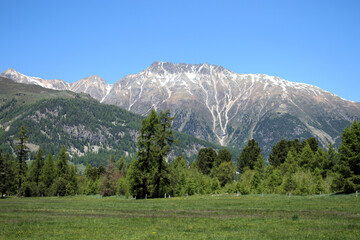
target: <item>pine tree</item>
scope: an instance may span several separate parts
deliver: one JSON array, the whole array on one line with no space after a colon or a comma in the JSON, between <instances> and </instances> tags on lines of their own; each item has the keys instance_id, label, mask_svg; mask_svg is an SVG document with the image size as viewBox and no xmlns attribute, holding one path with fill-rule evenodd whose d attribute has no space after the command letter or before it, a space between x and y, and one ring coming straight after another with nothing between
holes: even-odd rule
<instances>
[{"instance_id":1,"label":"pine tree","mask_svg":"<svg viewBox=\"0 0 360 240\"><path fill-rule=\"evenodd\" d=\"M100 190L100 194L103 196L111 196L116 194L116 187L117 179L115 175L116 170L115 163L113 156L109 158L105 173L102 177L101 179Z\"/></svg>"},{"instance_id":2,"label":"pine tree","mask_svg":"<svg viewBox=\"0 0 360 240\"><path fill-rule=\"evenodd\" d=\"M26 145L27 140L28 140L26 136L27 130L25 126L22 126L19 133L19 137L14 140L18 141L16 143L16 147L18 163L18 192L17 197L21 197L21 187L25 176L26 168L27 167L25 162L29 149Z\"/></svg>"},{"instance_id":3,"label":"pine tree","mask_svg":"<svg viewBox=\"0 0 360 240\"><path fill-rule=\"evenodd\" d=\"M67 181L66 192L67 190L66 195L73 195L77 193L78 189L77 173L77 169L75 165L70 165L68 169L67 177L66 178Z\"/></svg>"},{"instance_id":4,"label":"pine tree","mask_svg":"<svg viewBox=\"0 0 360 240\"><path fill-rule=\"evenodd\" d=\"M225 148L226 149L221 149L219 150L216 163L216 167L220 165L221 163L226 162L232 161L232 155L229 151L229 150Z\"/></svg>"},{"instance_id":5,"label":"pine tree","mask_svg":"<svg viewBox=\"0 0 360 240\"><path fill-rule=\"evenodd\" d=\"M269 156L269 162L272 166L277 167L281 165L285 160L287 156L289 150L290 150L288 141L284 139L283 139L277 143L273 146L272 151Z\"/></svg>"},{"instance_id":6,"label":"pine tree","mask_svg":"<svg viewBox=\"0 0 360 240\"><path fill-rule=\"evenodd\" d=\"M307 141L305 141L303 149L300 156L299 163L300 167L304 168L305 169L311 169L311 167L314 161L314 154L310 146Z\"/></svg>"},{"instance_id":7,"label":"pine tree","mask_svg":"<svg viewBox=\"0 0 360 240\"><path fill-rule=\"evenodd\" d=\"M314 137L307 139L303 141L302 145L303 149L306 145L307 144L309 145L311 150L312 150L313 154L315 154L318 148L318 142L316 138Z\"/></svg>"},{"instance_id":8,"label":"pine tree","mask_svg":"<svg viewBox=\"0 0 360 240\"><path fill-rule=\"evenodd\" d=\"M335 166L338 161L339 155L336 150L330 142L327 153L328 162L327 162L329 165L323 167L326 169L332 170L334 166Z\"/></svg>"},{"instance_id":9,"label":"pine tree","mask_svg":"<svg viewBox=\"0 0 360 240\"><path fill-rule=\"evenodd\" d=\"M260 153L254 166L254 170L258 172L260 175L260 177L262 177L264 173L265 169L265 161L262 154Z\"/></svg>"},{"instance_id":10,"label":"pine tree","mask_svg":"<svg viewBox=\"0 0 360 240\"><path fill-rule=\"evenodd\" d=\"M322 176L326 178L327 172L329 169L330 164L326 153L323 149L319 147L316 152L314 156L314 161L312 165L311 166L311 170L314 172L316 168L320 171Z\"/></svg>"},{"instance_id":11,"label":"pine tree","mask_svg":"<svg viewBox=\"0 0 360 240\"><path fill-rule=\"evenodd\" d=\"M217 155L214 149L210 147L211 148L203 148L199 151L197 159L197 164L200 171L204 174L208 175L215 166L216 168L216 163Z\"/></svg>"},{"instance_id":12,"label":"pine tree","mask_svg":"<svg viewBox=\"0 0 360 240\"><path fill-rule=\"evenodd\" d=\"M265 161L262 154L260 153L254 166L254 169L255 171L252 177L250 182L251 186L251 191L258 193L262 192L263 188L264 177L265 171Z\"/></svg>"},{"instance_id":13,"label":"pine tree","mask_svg":"<svg viewBox=\"0 0 360 240\"><path fill-rule=\"evenodd\" d=\"M337 176L334 182L333 189L337 191L345 192L349 193L356 190L360 190L360 122L354 121L352 125L344 130L342 134L342 142L339 148L340 159L339 160L334 168L337 174Z\"/></svg>"},{"instance_id":14,"label":"pine tree","mask_svg":"<svg viewBox=\"0 0 360 240\"><path fill-rule=\"evenodd\" d=\"M64 146L62 146L62 148L60 152L59 157L56 163L57 168L58 172L58 176L64 178L65 176L68 172L68 157L66 151L66 147Z\"/></svg>"},{"instance_id":15,"label":"pine tree","mask_svg":"<svg viewBox=\"0 0 360 240\"><path fill-rule=\"evenodd\" d=\"M44 164L45 158L44 160L43 152L41 148L39 148L37 152L35 160L33 161L32 162L29 169L29 180L33 182L37 185L39 184L39 180L41 173L42 168Z\"/></svg>"},{"instance_id":16,"label":"pine tree","mask_svg":"<svg viewBox=\"0 0 360 240\"><path fill-rule=\"evenodd\" d=\"M218 178L221 185L221 186L225 186L225 184L234 180L234 176L236 172L236 168L235 164L231 161L225 161L227 162L222 162L218 168L217 167L215 176Z\"/></svg>"},{"instance_id":17,"label":"pine tree","mask_svg":"<svg viewBox=\"0 0 360 240\"><path fill-rule=\"evenodd\" d=\"M289 192L290 193L295 190L297 186L296 187L296 182L293 176L294 175L289 173L285 175L282 185L282 187L285 192Z\"/></svg>"},{"instance_id":18,"label":"pine tree","mask_svg":"<svg viewBox=\"0 0 360 240\"><path fill-rule=\"evenodd\" d=\"M1 191L2 195L0 196L3 196L3 194L13 194L16 192L17 184L17 165L13 157L8 153L6 153L5 156L2 156L3 161L3 165L1 176L2 182L0 183L1 187Z\"/></svg>"},{"instance_id":19,"label":"pine tree","mask_svg":"<svg viewBox=\"0 0 360 240\"><path fill-rule=\"evenodd\" d=\"M174 141L174 137L172 127L172 122L175 118L171 116L169 109L165 112L160 111L159 118L159 123L156 127L155 143L156 155L156 162L157 168L155 171L154 188L154 192L153 196L157 198L163 194L165 186L169 185L170 182L168 165L165 161L165 157L170 153L172 145Z\"/></svg>"},{"instance_id":20,"label":"pine tree","mask_svg":"<svg viewBox=\"0 0 360 240\"><path fill-rule=\"evenodd\" d=\"M124 158L122 156L116 163L117 169L120 171L121 175L125 177L127 173L127 170L128 166Z\"/></svg>"},{"instance_id":21,"label":"pine tree","mask_svg":"<svg viewBox=\"0 0 360 240\"><path fill-rule=\"evenodd\" d=\"M50 193L50 188L52 185L56 177L56 170L54 160L54 158L50 153L45 161L45 162L40 175L39 180L42 187L42 191L40 187L40 192L47 195L53 195L51 194Z\"/></svg>"},{"instance_id":22,"label":"pine tree","mask_svg":"<svg viewBox=\"0 0 360 240\"><path fill-rule=\"evenodd\" d=\"M238 159L239 167L240 172L243 172L245 168L254 169L255 164L258 158L261 153L261 150L257 143L254 139L250 139L252 140L249 140L247 146L242 150L241 154Z\"/></svg>"},{"instance_id":23,"label":"pine tree","mask_svg":"<svg viewBox=\"0 0 360 240\"><path fill-rule=\"evenodd\" d=\"M284 163L281 165L281 169L282 169L284 175L289 173L290 174L294 174L297 170L297 166L296 153L294 148L290 148L292 149L288 152L287 157Z\"/></svg>"},{"instance_id":24,"label":"pine tree","mask_svg":"<svg viewBox=\"0 0 360 240\"><path fill-rule=\"evenodd\" d=\"M314 187L314 191L316 194L320 194L319 193L324 191L324 186L322 177L320 173L321 173L320 169L316 168L314 171L314 180L315 182Z\"/></svg>"},{"instance_id":25,"label":"pine tree","mask_svg":"<svg viewBox=\"0 0 360 240\"><path fill-rule=\"evenodd\" d=\"M133 161L130 166L128 174L129 174L130 189L133 194L138 198L144 198L150 195L153 185L153 179L154 169L156 161L155 143L156 137L155 137L158 124L159 124L159 119L156 112L153 109L147 118L143 119L142 124L138 138L137 145L138 146L137 159Z\"/></svg>"}]
</instances>

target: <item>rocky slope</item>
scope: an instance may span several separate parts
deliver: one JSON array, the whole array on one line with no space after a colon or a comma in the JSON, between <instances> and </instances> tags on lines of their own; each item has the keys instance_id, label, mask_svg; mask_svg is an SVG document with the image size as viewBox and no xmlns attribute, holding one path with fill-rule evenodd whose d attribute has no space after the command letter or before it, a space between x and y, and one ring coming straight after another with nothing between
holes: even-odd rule
<instances>
[{"instance_id":1,"label":"rocky slope","mask_svg":"<svg viewBox=\"0 0 360 240\"><path fill-rule=\"evenodd\" d=\"M73 161L79 163L91 163L95 165L105 165L109 155L122 156L129 160L135 156L138 132L143 118L141 116L115 106L101 104L87 94L80 94L67 91L58 91L43 88L39 86L16 83L9 79L0 77L0 148L5 152L15 152L14 140L21 126L25 125L28 129L29 145L31 151L36 151L39 146L47 153L57 154L60 150L61 146L65 145ZM175 138L179 140L173 147L169 160L181 155L186 156L189 161L195 159L200 148L206 147L221 148L220 146L193 137L179 132L175 132ZM234 155L238 155L238 151L233 151Z\"/></svg>"},{"instance_id":2,"label":"rocky slope","mask_svg":"<svg viewBox=\"0 0 360 240\"><path fill-rule=\"evenodd\" d=\"M69 85L67 89L78 92L85 92L102 102L119 106L135 113L145 115L149 113L152 108L159 110L170 109L175 116L174 128L178 130L209 141L238 148L242 147L249 139L254 138L258 141L267 155L276 142L284 138L291 139L297 138L301 140L315 135L323 146L327 146L330 142L336 144L343 129L355 119L360 118L360 104L345 100L329 92L308 84L290 82L280 78L261 74L238 74L219 66L207 64L177 64L162 62L154 62L150 67L137 74L129 75L121 79L111 86L99 77L92 77ZM12 79L19 81L25 79L12 74ZM29 80L25 77L28 83L35 83Z\"/></svg>"}]
</instances>

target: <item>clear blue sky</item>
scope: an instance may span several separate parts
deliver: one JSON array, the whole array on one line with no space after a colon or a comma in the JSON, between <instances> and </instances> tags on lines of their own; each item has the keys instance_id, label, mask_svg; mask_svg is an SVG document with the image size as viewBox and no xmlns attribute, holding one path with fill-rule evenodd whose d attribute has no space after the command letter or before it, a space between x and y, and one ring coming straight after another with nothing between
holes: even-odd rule
<instances>
[{"instance_id":1,"label":"clear blue sky","mask_svg":"<svg viewBox=\"0 0 360 240\"><path fill-rule=\"evenodd\" d=\"M303 1L288 0L210 1L183 0L173 1L151 1L105 1L54 0L36 1L0 0L0 25L1 29L0 46L0 73L8 68L13 68L24 74L49 79L62 79L68 82L73 82L90 75L99 75L111 84L129 74L137 73L146 68L154 61L167 61L177 63L207 63L220 65L238 73L262 73L281 77L290 81L313 84L347 99L360 102L360 0L322 0Z\"/></svg>"}]
</instances>

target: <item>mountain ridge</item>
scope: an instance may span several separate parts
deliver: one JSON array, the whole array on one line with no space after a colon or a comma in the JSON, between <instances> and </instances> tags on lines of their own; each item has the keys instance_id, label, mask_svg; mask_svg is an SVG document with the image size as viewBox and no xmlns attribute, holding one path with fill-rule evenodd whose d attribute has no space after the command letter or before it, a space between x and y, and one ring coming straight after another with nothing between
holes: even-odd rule
<instances>
[{"instance_id":1,"label":"mountain ridge","mask_svg":"<svg viewBox=\"0 0 360 240\"><path fill-rule=\"evenodd\" d=\"M302 140L308 137L316 136L322 146L326 147L329 143L336 144L343 129L360 116L360 103L345 100L334 94L312 85L287 81L281 78L264 74L243 74L235 73L218 65L204 64L177 64L166 62L155 62L139 73L125 76L112 85L108 84L101 78L97 79L94 76L82 79L70 85L68 90L87 93L102 103L116 105L138 114L145 116L153 109L158 110L170 109L175 116L174 129L190 134L196 137L222 145L240 148L244 146L249 139L255 138L264 149L265 155L269 153L272 145L283 138L291 139L296 138ZM23 81L19 77L14 81ZM27 82L33 83L37 78ZM3 73L2 76L11 76Z\"/></svg>"},{"instance_id":2,"label":"mountain ridge","mask_svg":"<svg viewBox=\"0 0 360 240\"><path fill-rule=\"evenodd\" d=\"M28 127L29 148L34 153L40 145L45 152L57 154L64 144L73 162L85 164L90 162L95 166L106 165L107 158L113 155L117 157L124 156L129 162L135 155L137 138L143 117L116 106L101 104L87 94L81 94L68 91L61 91L46 89L41 86L17 83L9 79L0 77L0 122L0 148L6 152L15 152L14 140L22 124ZM209 147L220 149L221 147L213 143L207 142L189 135L175 131L174 136L180 141L175 143L169 156L169 160L173 160L176 156L184 155L189 162L195 159L200 148ZM237 156L237 150L230 149Z\"/></svg>"}]
</instances>

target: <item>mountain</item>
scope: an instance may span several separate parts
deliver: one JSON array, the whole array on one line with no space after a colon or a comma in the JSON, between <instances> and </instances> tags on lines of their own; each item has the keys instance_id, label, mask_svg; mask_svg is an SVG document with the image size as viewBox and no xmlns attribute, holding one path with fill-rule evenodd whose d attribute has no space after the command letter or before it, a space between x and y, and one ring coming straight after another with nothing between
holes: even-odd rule
<instances>
[{"instance_id":1,"label":"mountain","mask_svg":"<svg viewBox=\"0 0 360 240\"><path fill-rule=\"evenodd\" d=\"M57 79L49 80L44 80L40 78L34 77L30 77L22 74L13 69L9 69L0 74L0 76L1 76L5 78L11 79L19 83L30 84L38 85L42 87L57 90L70 90L70 84L65 82L65 81Z\"/></svg>"},{"instance_id":2,"label":"mountain","mask_svg":"<svg viewBox=\"0 0 360 240\"><path fill-rule=\"evenodd\" d=\"M275 143L284 138L291 139L298 138L302 140L313 136L317 137L322 146L327 146L330 142L334 144L338 141L342 131L347 126L355 119L360 117L360 104L345 100L331 93L314 86L306 84L289 82L278 77L269 76L264 74L238 74L219 66L207 64L176 64L160 62L155 62L148 68L137 74L127 76L115 83L103 102L120 106L133 112L145 115L153 108L158 109L171 109L175 116L174 128L178 130L206 140L237 148L244 146L249 139L253 138L258 141L265 154L269 153Z\"/></svg>"},{"instance_id":3,"label":"mountain","mask_svg":"<svg viewBox=\"0 0 360 240\"><path fill-rule=\"evenodd\" d=\"M111 154L117 157L122 156L129 160L135 155L137 138L143 117L112 105L101 104L87 94L80 94L67 91L58 91L34 85L29 85L13 82L12 80L0 77L0 148L6 151L14 151L14 140L22 124L28 127L29 146L32 151L36 151L39 146L47 153L57 154L60 150L62 145L65 145L74 162L83 164L90 163L95 166L104 165ZM179 132L175 132L175 137L180 142L175 144L169 159L172 159L176 156L185 155L190 162L196 157L200 148L207 147L220 148L220 146L207 142Z\"/></svg>"},{"instance_id":4,"label":"mountain","mask_svg":"<svg viewBox=\"0 0 360 240\"><path fill-rule=\"evenodd\" d=\"M91 95L94 98L102 102L104 98L108 93L111 89L111 85L107 84L105 80L98 76L92 76L85 78L78 81L70 85L69 91L70 90L79 93L87 93Z\"/></svg>"},{"instance_id":5,"label":"mountain","mask_svg":"<svg viewBox=\"0 0 360 240\"><path fill-rule=\"evenodd\" d=\"M360 103L348 101L317 87L307 84L290 82L280 78L263 74L239 74L219 66L207 64L176 64L164 62L154 62L150 67L137 74L129 75L121 79L111 86L104 83L100 84L99 90L93 90L100 78L89 88L89 80L82 84L78 82L71 84L69 90L71 90L72 85L81 85L77 91L87 93L103 103L119 106L137 114L146 115L153 109L160 110L170 109L175 116L174 129L208 141L235 148L242 148L250 138L254 138L263 149L265 156L269 153L273 145L283 138L288 139L298 138L302 140L314 136L318 139L321 145L325 148L329 143L338 144L342 130L360 116Z\"/></svg>"}]
</instances>

